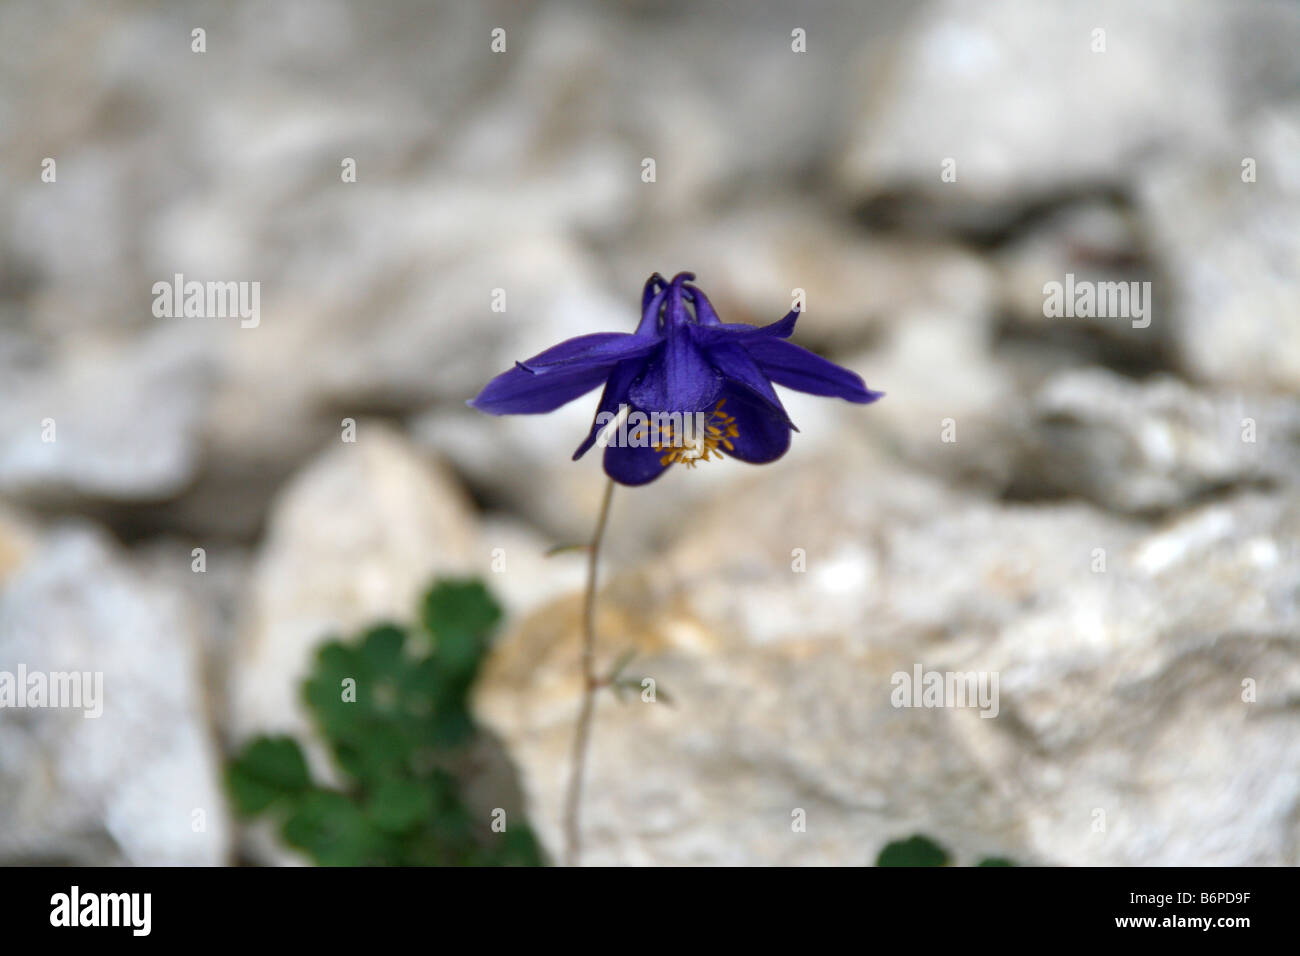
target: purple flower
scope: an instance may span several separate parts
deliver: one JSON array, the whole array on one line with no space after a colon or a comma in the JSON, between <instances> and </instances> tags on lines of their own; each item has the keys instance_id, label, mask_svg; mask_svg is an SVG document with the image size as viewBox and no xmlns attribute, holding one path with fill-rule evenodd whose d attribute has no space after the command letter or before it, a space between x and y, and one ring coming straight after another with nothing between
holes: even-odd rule
<instances>
[{"instance_id":1,"label":"purple flower","mask_svg":"<svg viewBox=\"0 0 1300 956\"><path fill-rule=\"evenodd\" d=\"M868 389L858 375L785 340L793 333L798 311L766 327L721 322L703 291L691 284L693 273L680 273L669 283L656 273L645 283L642 318L634 333L598 333L569 339L495 377L469 405L494 415L546 413L604 384L604 390L592 429L573 456L575 460L585 454L612 423L624 440L606 444L603 467L609 476L624 485L641 485L656 479L674 463L693 464L725 453L754 465L773 461L785 453L795 430L772 384L816 395L839 397L863 405L883 395Z\"/></svg>"}]
</instances>

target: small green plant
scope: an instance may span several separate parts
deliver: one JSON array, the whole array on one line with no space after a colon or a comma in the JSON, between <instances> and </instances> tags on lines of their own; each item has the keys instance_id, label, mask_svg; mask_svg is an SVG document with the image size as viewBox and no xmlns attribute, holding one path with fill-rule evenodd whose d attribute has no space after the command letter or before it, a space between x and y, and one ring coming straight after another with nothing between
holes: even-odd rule
<instances>
[{"instance_id":1,"label":"small green plant","mask_svg":"<svg viewBox=\"0 0 1300 956\"><path fill-rule=\"evenodd\" d=\"M916 834L906 839L889 842L880 852L875 865L882 867L920 867L947 866L952 862L948 851L930 838L920 834ZM1016 866L1010 859L999 857L989 857L980 861L976 866L983 867Z\"/></svg>"},{"instance_id":2,"label":"small green plant","mask_svg":"<svg viewBox=\"0 0 1300 956\"><path fill-rule=\"evenodd\" d=\"M423 601L418 627L409 629L390 624L377 625L352 642L332 641L319 648L313 670L303 687L305 702L347 785L337 790L314 782L298 741L286 736L253 738L227 767L227 784L237 813L247 818L268 814L279 820L284 840L322 865L542 865L542 852L527 822L516 815L495 829L486 814L473 815L462 798L463 785L457 771L479 734L468 708L469 693L502 612L479 581L438 581Z\"/></svg>"},{"instance_id":3,"label":"small green plant","mask_svg":"<svg viewBox=\"0 0 1300 956\"><path fill-rule=\"evenodd\" d=\"M918 834L909 838L888 843L880 852L875 865L882 867L927 867L948 865L950 859L946 850L927 837Z\"/></svg>"}]
</instances>

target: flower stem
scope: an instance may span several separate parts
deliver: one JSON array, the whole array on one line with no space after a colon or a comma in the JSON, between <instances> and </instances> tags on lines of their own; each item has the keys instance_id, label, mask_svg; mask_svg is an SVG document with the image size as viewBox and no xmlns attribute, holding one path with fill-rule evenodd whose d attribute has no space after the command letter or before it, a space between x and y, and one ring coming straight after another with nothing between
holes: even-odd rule
<instances>
[{"instance_id":1,"label":"flower stem","mask_svg":"<svg viewBox=\"0 0 1300 956\"><path fill-rule=\"evenodd\" d=\"M583 695L572 747L571 769L565 804L565 865L577 867L580 857L580 813L581 795L596 694L600 684L595 672L595 633L594 614L598 560L615 483L610 478L606 485L594 534L589 550L586 587L584 595L582 649Z\"/></svg>"}]
</instances>

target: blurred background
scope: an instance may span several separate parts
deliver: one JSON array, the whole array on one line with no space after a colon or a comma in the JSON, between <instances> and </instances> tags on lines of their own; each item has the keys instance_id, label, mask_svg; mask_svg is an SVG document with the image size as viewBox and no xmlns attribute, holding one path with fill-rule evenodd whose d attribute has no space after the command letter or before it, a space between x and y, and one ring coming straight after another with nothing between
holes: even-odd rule
<instances>
[{"instance_id":1,"label":"blurred background","mask_svg":"<svg viewBox=\"0 0 1300 956\"><path fill-rule=\"evenodd\" d=\"M236 819L222 763L256 733L290 733L306 741L315 772L330 773L298 691L318 643L386 619L409 621L434 577L481 575L507 615L474 689L472 714L495 743L483 805L519 807L549 855L559 855L562 792L579 693L577 628L583 554L546 552L590 536L604 479L597 456L569 461L595 410L595 394L546 417L488 418L463 405L494 373L568 336L634 327L646 276L691 269L726 321L770 323L807 296L794 340L857 371L887 398L866 408L785 392L799 435L777 464L711 463L614 496L599 615L602 662L635 652L628 672L653 676L672 701L600 700L585 793L586 862L608 864L869 864L886 842L922 831L966 864L988 854L1039 864L1300 864L1300 489L1300 7L1291 2L590 2L16 2L0 9L0 669L102 671L105 713L0 709L0 863L202 864L305 862L269 827ZM998 675L1000 710L894 708L890 675L916 667ZM260 319L155 316L153 284L186 280L260 282ZM1150 321L1045 315L1046 283L1150 282Z\"/></svg>"}]
</instances>

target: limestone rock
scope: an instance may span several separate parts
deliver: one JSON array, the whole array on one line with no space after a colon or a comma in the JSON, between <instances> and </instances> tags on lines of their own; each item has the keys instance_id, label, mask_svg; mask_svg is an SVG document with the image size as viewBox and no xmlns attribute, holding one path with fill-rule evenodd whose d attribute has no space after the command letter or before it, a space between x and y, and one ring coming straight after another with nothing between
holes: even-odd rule
<instances>
[{"instance_id":1,"label":"limestone rock","mask_svg":"<svg viewBox=\"0 0 1300 956\"><path fill-rule=\"evenodd\" d=\"M1294 465L1300 450L1300 410L1291 401L1260 393L1199 391L1166 375L1138 383L1097 368L1062 373L1045 384L1031 403L1033 422L1018 470L1021 485L1040 492L1079 494L1115 511L1135 513L1163 511L1192 505L1202 498L1236 487L1269 484L1295 485Z\"/></svg>"},{"instance_id":2,"label":"limestone rock","mask_svg":"<svg viewBox=\"0 0 1300 956\"><path fill-rule=\"evenodd\" d=\"M928 9L902 37L870 45L860 84L863 102L839 169L848 193L862 199L907 195L921 198L923 209L903 209L904 214L970 228L1001 228L990 219L999 207L1012 215L1035 202L1070 192L1123 185L1128 170L1166 154L1194 153L1227 142L1224 132L1244 109L1289 95L1296 77L1294 62L1282 54L1300 38L1300 13L1285 3L1225 6L1202 0L1158 0L1137 5L1116 1L1063 8L1024 0L972 6L956 0L945 0ZM948 158L956 162L954 181L940 178ZM1241 63L1260 64L1243 71Z\"/></svg>"},{"instance_id":3,"label":"limestone rock","mask_svg":"<svg viewBox=\"0 0 1300 956\"><path fill-rule=\"evenodd\" d=\"M230 861L231 829L220 783L219 757L206 705L198 617L182 595L143 573L100 531L85 525L64 525L45 534L27 548L25 558L0 579L0 665L13 675L21 664L30 673L102 673L102 715L93 718L72 707L7 709L0 725L0 857L8 863L170 865L219 865Z\"/></svg>"},{"instance_id":4,"label":"limestone rock","mask_svg":"<svg viewBox=\"0 0 1300 956\"><path fill-rule=\"evenodd\" d=\"M1300 388L1300 308L1295 291L1300 281L1300 109L1293 103L1286 108L1258 109L1245 122L1234 124L1231 142L1208 154L1175 157L1146 171L1138 186L1139 203L1157 246L1167 260L1171 306L1176 312L1174 351L1181 370L1198 382L1291 393Z\"/></svg>"},{"instance_id":5,"label":"limestone rock","mask_svg":"<svg viewBox=\"0 0 1300 956\"><path fill-rule=\"evenodd\" d=\"M257 732L311 736L300 698L300 685L312 663L314 648L329 638L346 638L382 620L412 621L424 592L437 574L465 574L478 568L479 544L466 495L443 466L419 453L394 431L378 423L360 421L354 443L341 442L323 452L285 486L274 506L265 539L250 571L247 604L239 621L230 705L233 734L237 740ZM327 765L318 747L314 754L321 770Z\"/></svg>"},{"instance_id":6,"label":"limestone rock","mask_svg":"<svg viewBox=\"0 0 1300 956\"><path fill-rule=\"evenodd\" d=\"M670 702L600 700L585 800L586 862L593 864L866 864L890 840L923 830L952 848L963 863L991 853L1046 864L1295 864L1294 792L1284 784L1300 769L1300 734L1286 703L1300 686L1298 508L1276 497L1244 496L1146 530L1082 505L1013 505L973 501L913 472L898 472L870 454L844 451L809 462L780 484L760 478L690 517L690 531L662 559L619 574L602 591L598 624L604 667L626 648L638 652L625 674L652 677ZM494 654L477 705L519 763L537 827L551 850L558 849L562 793L578 691L577 597L557 602L520 624ZM984 672L999 677L997 715L985 720L977 708L902 709L891 704L894 674L925 671ZM1257 682L1258 702L1243 702L1245 680ZM792 813L806 811L807 832L794 832ZM1107 830L1093 832L1100 808ZM801 548L807 571L793 570Z\"/></svg>"},{"instance_id":7,"label":"limestone rock","mask_svg":"<svg viewBox=\"0 0 1300 956\"><path fill-rule=\"evenodd\" d=\"M6 401L0 408L0 491L14 498L59 505L85 500L147 501L166 498L179 493L198 471L203 403L211 385L211 365L198 343L173 327L162 329L138 342L115 341L53 355L48 363L0 370L6 379Z\"/></svg>"}]
</instances>

